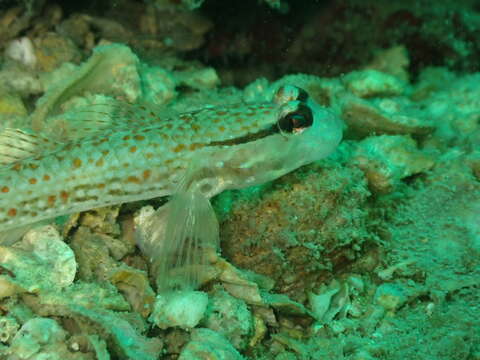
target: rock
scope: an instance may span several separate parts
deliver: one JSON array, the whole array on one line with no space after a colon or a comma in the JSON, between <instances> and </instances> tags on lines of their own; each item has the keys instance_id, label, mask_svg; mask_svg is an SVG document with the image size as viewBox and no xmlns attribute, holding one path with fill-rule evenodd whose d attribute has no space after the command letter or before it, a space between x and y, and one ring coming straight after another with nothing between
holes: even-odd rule
<instances>
[{"instance_id":1,"label":"rock","mask_svg":"<svg viewBox=\"0 0 480 360\"><path fill-rule=\"evenodd\" d=\"M174 75L169 71L160 67L150 67L145 65L141 67L140 76L144 85L144 100L157 105L162 105L167 104L177 96L177 92L175 89L178 83Z\"/></svg>"},{"instance_id":2,"label":"rock","mask_svg":"<svg viewBox=\"0 0 480 360\"><path fill-rule=\"evenodd\" d=\"M181 85L187 86L196 89L200 90L207 89L212 89L216 87L220 84L220 79L217 74L214 68L202 68L198 69L194 69L181 71L176 72L175 75Z\"/></svg>"},{"instance_id":3,"label":"rock","mask_svg":"<svg viewBox=\"0 0 480 360\"><path fill-rule=\"evenodd\" d=\"M20 326L15 318L10 316L1 316L0 319L0 341L3 343L10 343L13 338L17 332Z\"/></svg>"},{"instance_id":4,"label":"rock","mask_svg":"<svg viewBox=\"0 0 480 360\"><path fill-rule=\"evenodd\" d=\"M355 95L362 98L379 97L399 96L404 93L407 84L396 77L386 73L371 69L368 70L354 71L344 76L342 80L348 90Z\"/></svg>"},{"instance_id":5,"label":"rock","mask_svg":"<svg viewBox=\"0 0 480 360\"><path fill-rule=\"evenodd\" d=\"M116 261L110 256L110 252L103 236L99 234L91 232L91 230L84 226L80 226L75 233L71 242L71 246L78 260L79 268L79 278L86 281L97 280L103 281L107 279L110 273L118 266Z\"/></svg>"},{"instance_id":6,"label":"rock","mask_svg":"<svg viewBox=\"0 0 480 360\"><path fill-rule=\"evenodd\" d=\"M409 69L410 61L407 48L403 45L397 45L392 47L385 50L379 51L372 61L367 66L368 69L373 69L393 76L405 82L409 82Z\"/></svg>"},{"instance_id":7,"label":"rock","mask_svg":"<svg viewBox=\"0 0 480 360\"><path fill-rule=\"evenodd\" d=\"M155 299L155 294L150 285L146 272L123 265L117 269L113 270L109 276L110 280L125 297L132 307L132 309L140 314L145 318L149 316L152 310Z\"/></svg>"},{"instance_id":8,"label":"rock","mask_svg":"<svg viewBox=\"0 0 480 360\"><path fill-rule=\"evenodd\" d=\"M127 311L131 310L130 304L120 295L115 287L109 283L104 282L103 284L77 282L61 291L51 291L47 293L41 293L37 296L24 294L22 298L27 305L38 314L42 316L71 316L72 313L71 308L75 306L79 306L83 308L88 308L104 310L105 309L117 311Z\"/></svg>"},{"instance_id":9,"label":"rock","mask_svg":"<svg viewBox=\"0 0 480 360\"><path fill-rule=\"evenodd\" d=\"M8 355L7 360L34 360L38 359L61 360L85 360L94 358L85 356L85 354L72 352L67 348L66 340L67 334L58 324L55 320L46 318L35 318L26 322L14 337L11 346L7 351Z\"/></svg>"},{"instance_id":10,"label":"rock","mask_svg":"<svg viewBox=\"0 0 480 360\"><path fill-rule=\"evenodd\" d=\"M367 100L358 98L353 96L347 96L342 99L342 117L348 127L348 131L357 137L361 137L366 135L377 134L411 134L426 135L434 131L434 125L430 117L422 110L420 105L410 102L408 99L400 97L396 98L374 99Z\"/></svg>"},{"instance_id":11,"label":"rock","mask_svg":"<svg viewBox=\"0 0 480 360\"><path fill-rule=\"evenodd\" d=\"M376 303L380 305L387 310L393 311L404 305L407 300L407 296L404 288L403 288L397 284L391 283L384 283L377 288L374 298Z\"/></svg>"},{"instance_id":12,"label":"rock","mask_svg":"<svg viewBox=\"0 0 480 360\"><path fill-rule=\"evenodd\" d=\"M397 188L401 180L406 177L428 171L434 164L434 158L430 155L418 149L414 140L407 136L397 136L384 135L380 136L372 136L360 142L358 148L355 150L353 159L364 172L368 180L369 188L376 193L388 193Z\"/></svg>"},{"instance_id":13,"label":"rock","mask_svg":"<svg viewBox=\"0 0 480 360\"><path fill-rule=\"evenodd\" d=\"M311 312L303 306L303 305L288 298L288 296L281 294L262 294L266 304L270 306L274 309L279 313L290 315L301 316L307 315L312 316Z\"/></svg>"},{"instance_id":14,"label":"rock","mask_svg":"<svg viewBox=\"0 0 480 360\"><path fill-rule=\"evenodd\" d=\"M273 183L234 192L224 192L215 199L215 208L223 220L221 224L222 247L223 255L236 266L267 276L275 281L274 291L288 295L292 299L303 304L307 292L328 279L333 267L337 271L350 263L361 250L365 241L375 236L366 228L369 210L366 200L370 194L364 174L358 167L341 165L339 161L333 159L299 169L279 179ZM221 279L227 291L251 304L262 304L264 300L253 297L258 293L258 287L242 284L237 285L232 281ZM345 147L340 145L339 152ZM237 291L232 293L234 286ZM233 287L227 287L231 282Z\"/></svg>"},{"instance_id":15,"label":"rock","mask_svg":"<svg viewBox=\"0 0 480 360\"><path fill-rule=\"evenodd\" d=\"M6 94L0 93L0 119L9 116L27 116L27 111L24 105L22 100L19 96L12 94L4 93Z\"/></svg>"},{"instance_id":16,"label":"rock","mask_svg":"<svg viewBox=\"0 0 480 360\"><path fill-rule=\"evenodd\" d=\"M207 309L207 313L202 323L206 327L226 337L235 348L239 350L245 350L253 333L253 318L245 302L240 299L235 298L223 290L219 288L211 294Z\"/></svg>"},{"instance_id":17,"label":"rock","mask_svg":"<svg viewBox=\"0 0 480 360\"><path fill-rule=\"evenodd\" d=\"M157 295L153 312L150 318L150 321L155 323L159 328L164 329L171 327L179 327L185 329L194 328L204 316L208 302L208 297L206 293L198 291L183 291L179 292L173 292Z\"/></svg>"},{"instance_id":18,"label":"rock","mask_svg":"<svg viewBox=\"0 0 480 360\"><path fill-rule=\"evenodd\" d=\"M48 225L41 227L35 228L26 233L23 240L11 247L0 247L0 257L3 267L9 270L12 276L9 282L29 292L37 292L68 287L73 281L75 277L77 265L74 254L68 245L64 243L58 232L53 226Z\"/></svg>"},{"instance_id":19,"label":"rock","mask_svg":"<svg viewBox=\"0 0 480 360\"><path fill-rule=\"evenodd\" d=\"M212 330L200 328L192 331L191 340L183 349L178 359L181 360L242 360L244 359L236 349L221 335Z\"/></svg>"},{"instance_id":20,"label":"rock","mask_svg":"<svg viewBox=\"0 0 480 360\"><path fill-rule=\"evenodd\" d=\"M312 293L314 292L309 293L309 301L313 315L320 324L326 324L331 323L333 319L337 316L341 319L345 317L347 310L350 306L349 291L349 287L347 283L334 280L327 286L323 285L318 294Z\"/></svg>"},{"instance_id":21,"label":"rock","mask_svg":"<svg viewBox=\"0 0 480 360\"><path fill-rule=\"evenodd\" d=\"M139 61L137 57L127 46L118 44L113 44L96 47L92 56L84 63L75 69L71 76L65 78L45 93L43 97L39 99L36 110L31 116L32 128L37 131L41 130L46 126L45 121L48 116L59 114L60 106L73 97L82 95L86 92L107 94L119 96L125 98L130 102L134 102L141 96L141 91L140 78L137 69Z\"/></svg>"},{"instance_id":22,"label":"rock","mask_svg":"<svg viewBox=\"0 0 480 360\"><path fill-rule=\"evenodd\" d=\"M59 67L62 63L69 62L78 62L81 58L81 53L72 41L68 38L58 34L49 32L40 37L34 39L33 41L35 50L34 55L36 59L36 64L39 70L49 72L54 70Z\"/></svg>"},{"instance_id":23,"label":"rock","mask_svg":"<svg viewBox=\"0 0 480 360\"><path fill-rule=\"evenodd\" d=\"M159 358L163 345L162 341L158 338L148 338L140 334L137 328L131 323L134 321L128 321L121 317L120 314L112 311L95 309L88 309L81 306L72 306L72 310L74 314L87 319L103 329L107 335L113 341L113 349L118 357L122 359L149 360L155 360Z\"/></svg>"},{"instance_id":24,"label":"rock","mask_svg":"<svg viewBox=\"0 0 480 360\"><path fill-rule=\"evenodd\" d=\"M37 62L37 59L32 41L27 37L21 37L21 38L13 40L6 45L5 52L5 56L8 58L18 62L19 63L28 68L34 68Z\"/></svg>"},{"instance_id":25,"label":"rock","mask_svg":"<svg viewBox=\"0 0 480 360\"><path fill-rule=\"evenodd\" d=\"M245 274L224 260L220 260L216 265L223 270L219 276L219 280L222 281L224 287L231 295L248 303L254 305L266 305L260 293L260 289L256 283L246 278Z\"/></svg>"}]
</instances>

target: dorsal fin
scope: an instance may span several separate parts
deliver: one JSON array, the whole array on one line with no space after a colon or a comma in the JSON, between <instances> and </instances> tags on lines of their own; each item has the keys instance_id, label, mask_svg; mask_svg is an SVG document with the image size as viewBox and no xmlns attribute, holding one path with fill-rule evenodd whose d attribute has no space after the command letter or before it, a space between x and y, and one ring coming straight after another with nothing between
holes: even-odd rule
<instances>
[{"instance_id":1,"label":"dorsal fin","mask_svg":"<svg viewBox=\"0 0 480 360\"><path fill-rule=\"evenodd\" d=\"M59 142L54 141L45 136L40 135L24 130L9 128L5 128L0 134L0 165L5 165L30 157L34 157L46 151L53 151L59 144Z\"/></svg>"},{"instance_id":2,"label":"dorsal fin","mask_svg":"<svg viewBox=\"0 0 480 360\"><path fill-rule=\"evenodd\" d=\"M32 131L10 128L4 129L0 134L0 167L26 158L37 156L42 153L55 151L59 146L71 141L78 141L83 138L104 133L108 131L126 131L141 127L158 127L163 120L172 117L171 111L167 116L167 111L163 111L151 104L145 103L132 104L111 99L102 103L98 103L77 107L51 119L44 132L37 134Z\"/></svg>"},{"instance_id":3,"label":"dorsal fin","mask_svg":"<svg viewBox=\"0 0 480 360\"><path fill-rule=\"evenodd\" d=\"M95 103L90 105L80 106L70 110L52 119L48 127L49 135L56 139L64 140L77 140L87 136L92 136L107 130L116 131L129 130L138 127L155 127L160 125L163 120L172 116L172 113L148 103L137 103L133 104L111 99L102 103Z\"/></svg>"}]
</instances>

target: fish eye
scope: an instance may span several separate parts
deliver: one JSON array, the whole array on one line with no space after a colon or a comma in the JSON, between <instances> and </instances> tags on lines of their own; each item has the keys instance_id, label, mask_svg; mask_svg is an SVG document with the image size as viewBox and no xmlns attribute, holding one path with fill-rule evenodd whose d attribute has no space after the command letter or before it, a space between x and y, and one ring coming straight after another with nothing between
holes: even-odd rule
<instances>
[{"instance_id":1,"label":"fish eye","mask_svg":"<svg viewBox=\"0 0 480 360\"><path fill-rule=\"evenodd\" d=\"M274 97L274 101L278 104L284 104L290 101L299 101L305 104L309 97L308 93L303 89L296 86L288 85L284 85L279 88L276 93Z\"/></svg>"},{"instance_id":2,"label":"fish eye","mask_svg":"<svg viewBox=\"0 0 480 360\"><path fill-rule=\"evenodd\" d=\"M307 106L301 103L300 103L295 111L293 111L284 115L278 120L277 125L281 132L290 133L297 133L301 132L313 124L313 115L311 109Z\"/></svg>"},{"instance_id":3,"label":"fish eye","mask_svg":"<svg viewBox=\"0 0 480 360\"><path fill-rule=\"evenodd\" d=\"M297 87L297 96L296 100L306 103L305 102L308 100L309 96L307 92L304 89L300 88Z\"/></svg>"}]
</instances>

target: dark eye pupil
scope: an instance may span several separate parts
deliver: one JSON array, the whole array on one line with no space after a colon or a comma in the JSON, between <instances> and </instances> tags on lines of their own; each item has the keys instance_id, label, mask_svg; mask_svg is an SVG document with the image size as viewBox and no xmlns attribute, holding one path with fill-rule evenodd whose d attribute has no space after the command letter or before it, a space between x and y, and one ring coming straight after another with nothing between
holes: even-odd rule
<instances>
[{"instance_id":1,"label":"dark eye pupil","mask_svg":"<svg viewBox=\"0 0 480 360\"><path fill-rule=\"evenodd\" d=\"M302 88L298 88L298 93L297 100L302 102L306 102L308 100L309 96L307 92L303 89Z\"/></svg>"},{"instance_id":2,"label":"dark eye pupil","mask_svg":"<svg viewBox=\"0 0 480 360\"><path fill-rule=\"evenodd\" d=\"M309 107L303 104L300 104L297 110L293 112L287 114L282 117L278 122L278 126L281 131L288 133L293 133L294 131L303 129L308 127L312 125L313 121L313 116L311 111Z\"/></svg>"}]
</instances>

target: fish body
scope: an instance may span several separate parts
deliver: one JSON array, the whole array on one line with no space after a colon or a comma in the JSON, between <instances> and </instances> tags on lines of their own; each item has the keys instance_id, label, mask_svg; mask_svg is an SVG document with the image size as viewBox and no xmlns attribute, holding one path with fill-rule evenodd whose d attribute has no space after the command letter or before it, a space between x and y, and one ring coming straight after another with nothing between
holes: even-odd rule
<instances>
[{"instance_id":1,"label":"fish body","mask_svg":"<svg viewBox=\"0 0 480 360\"><path fill-rule=\"evenodd\" d=\"M56 146L52 152L47 148L40 153L12 163L0 170L0 229L5 230L52 217L109 205L169 195L173 194L194 156L211 155L217 151L225 154L229 151L230 145L211 145L241 136L248 131L256 131L274 115L275 109L271 104L251 105L239 104L220 108L209 108L194 112L182 114L175 118L162 120L153 115L148 123L132 123L124 127L108 129L99 133ZM32 134L28 134L30 142L40 142L40 149L42 139ZM8 146L16 146L16 139L10 137Z\"/></svg>"},{"instance_id":2,"label":"fish body","mask_svg":"<svg viewBox=\"0 0 480 360\"><path fill-rule=\"evenodd\" d=\"M333 113L315 103L299 88L287 86L279 89L273 101L266 103L244 103L215 107L210 107L164 119L145 106L131 107L117 118L111 114L112 125L99 131L83 126L85 136L63 143L56 143L42 136L11 129L6 131L0 138L0 159L6 164L0 170L0 231L17 228L45 219L104 206L182 193L195 195L180 197L184 200L179 207L196 208L185 201L196 199L208 199L224 190L254 185L270 181L301 166L326 156L334 150L341 138L341 122ZM161 241L157 239L143 246L151 254L151 243ZM186 216L197 216L190 211Z\"/></svg>"}]
</instances>

